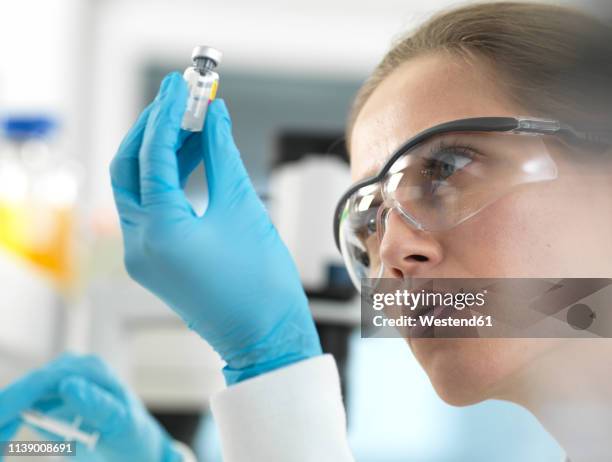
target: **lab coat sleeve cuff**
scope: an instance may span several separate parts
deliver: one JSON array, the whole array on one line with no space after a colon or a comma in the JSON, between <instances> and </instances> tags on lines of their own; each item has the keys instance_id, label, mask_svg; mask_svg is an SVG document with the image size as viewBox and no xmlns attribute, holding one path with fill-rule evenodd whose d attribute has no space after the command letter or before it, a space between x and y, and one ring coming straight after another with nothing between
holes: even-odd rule
<instances>
[{"instance_id":1,"label":"lab coat sleeve cuff","mask_svg":"<svg viewBox=\"0 0 612 462\"><path fill-rule=\"evenodd\" d=\"M212 412L218 427L222 445L224 462L276 462L311 462L344 462L353 461L346 436L346 418L342 400L338 371L333 357L326 354L302 361L239 383L230 387L214 396L211 401Z\"/></svg>"}]
</instances>

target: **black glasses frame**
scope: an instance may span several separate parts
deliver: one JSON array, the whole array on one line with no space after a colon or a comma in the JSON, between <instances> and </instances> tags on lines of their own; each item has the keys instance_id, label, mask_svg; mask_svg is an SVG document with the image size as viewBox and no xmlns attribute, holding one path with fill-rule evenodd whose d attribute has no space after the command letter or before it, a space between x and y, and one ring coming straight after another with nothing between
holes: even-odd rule
<instances>
[{"instance_id":1,"label":"black glasses frame","mask_svg":"<svg viewBox=\"0 0 612 462\"><path fill-rule=\"evenodd\" d=\"M525 134L534 134L562 136L569 142L593 145L600 147L606 147L612 145L612 140L609 136L611 132L607 130L603 131L581 131L555 120L541 119L525 117L479 117L454 120L434 126L419 133L401 145L390 157L376 175L369 177L354 184L342 195L335 208L333 228L336 247L341 251L340 242L340 224L343 211L348 200L356 191L366 186L381 182L396 161L414 147L430 137L451 132L501 132Z\"/></svg>"}]
</instances>

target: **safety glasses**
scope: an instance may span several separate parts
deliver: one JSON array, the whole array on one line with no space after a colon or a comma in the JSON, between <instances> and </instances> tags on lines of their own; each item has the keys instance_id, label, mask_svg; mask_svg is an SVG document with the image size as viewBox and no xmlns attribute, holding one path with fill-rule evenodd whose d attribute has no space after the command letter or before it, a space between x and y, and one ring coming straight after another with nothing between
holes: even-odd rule
<instances>
[{"instance_id":1,"label":"safety glasses","mask_svg":"<svg viewBox=\"0 0 612 462\"><path fill-rule=\"evenodd\" d=\"M551 150L558 142L608 146L609 142L598 133L578 131L557 121L531 118L486 117L456 120L436 126L422 132L406 142L393 154L377 174L353 185L341 198L336 208L334 220L334 233L336 244L342 255L352 281L359 291L362 278L379 279L384 272L380 249L390 215L395 212L408 224L418 230L431 231L445 231L459 225L520 185L553 180L559 175Z\"/></svg>"}]
</instances>

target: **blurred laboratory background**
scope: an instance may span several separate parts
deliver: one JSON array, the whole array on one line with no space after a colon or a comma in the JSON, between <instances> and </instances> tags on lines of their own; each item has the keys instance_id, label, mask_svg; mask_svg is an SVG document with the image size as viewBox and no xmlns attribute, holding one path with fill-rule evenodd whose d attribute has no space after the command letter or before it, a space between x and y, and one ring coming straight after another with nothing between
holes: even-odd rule
<instances>
[{"instance_id":1,"label":"blurred laboratory background","mask_svg":"<svg viewBox=\"0 0 612 462\"><path fill-rule=\"evenodd\" d=\"M514 405L491 401L467 408L451 408L438 398L407 347L398 339L360 339L359 304L333 243L331 221L335 201L350 182L342 131L352 97L395 37L452 2L445 1L413 2L405 0L352 1L348 0L275 0L214 2L191 0L2 0L0 10L0 386L67 350L101 355L136 392L172 435L190 445L204 461L221 461L216 429L208 411L209 396L224 387L217 355L160 302L130 281L123 267L121 238L109 183L108 166L124 133L156 92L164 73L188 67L193 45L212 45L224 51L219 92L231 111L236 140L255 185L298 264L325 350L335 355L340 366L352 449L360 462L429 461L561 461L562 451L529 413ZM196 210L201 190L198 171L186 187ZM598 8L596 1L583 7Z\"/></svg>"}]
</instances>

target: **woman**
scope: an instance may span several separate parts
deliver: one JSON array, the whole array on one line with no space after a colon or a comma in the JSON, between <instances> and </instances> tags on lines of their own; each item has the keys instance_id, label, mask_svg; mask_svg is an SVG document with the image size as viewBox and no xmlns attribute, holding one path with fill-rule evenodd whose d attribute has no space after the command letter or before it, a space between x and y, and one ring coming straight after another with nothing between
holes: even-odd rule
<instances>
[{"instance_id":1,"label":"woman","mask_svg":"<svg viewBox=\"0 0 612 462\"><path fill-rule=\"evenodd\" d=\"M470 6L438 16L392 48L357 97L348 129L353 177L356 182L377 173L398 147L426 129L457 119L495 116L555 119L602 134L612 127L611 92L607 90L612 82L612 49L609 30L588 17L561 8L533 4L504 3ZM499 277L604 278L612 274L610 235L612 231L612 193L610 148L607 153L545 139L535 144L514 135L486 136L452 134L441 148L431 141L422 141L412 158L431 145L446 156L445 164L458 177L453 185L458 189L485 188L490 198L471 197L459 203L469 212L442 226L431 220L433 232L420 230L396 212L387 216L384 236L369 246L364 237L362 249L370 248L368 276L383 268L383 278ZM409 339L410 346L441 398L454 405L472 404L492 397L519 403L533 412L566 449L572 460L606 460L610 449L606 439L612 436L612 389L609 385L610 343L606 338L598 341L529 339ZM533 161L527 150L555 161L556 172L545 166L534 177L503 186L498 178L482 180L478 170L497 172L465 150L502 154ZM406 201L413 217L435 220L437 211L420 211L418 200ZM346 244L345 253L351 254L348 265L359 269L358 257ZM456 209L438 205L445 221ZM503 174L515 165L504 164ZM579 415L581 426L574 425Z\"/></svg>"},{"instance_id":2,"label":"woman","mask_svg":"<svg viewBox=\"0 0 612 462\"><path fill-rule=\"evenodd\" d=\"M212 103L204 134L187 136L179 129L187 91L179 74L166 77L157 98L144 112L124 140L110 169L123 232L126 268L133 278L165 301L228 362L224 372L229 388L213 399L212 408L220 430L225 461L344 461L353 460L346 442L344 414L334 359L321 353L319 341L294 264L253 189L231 137L231 123L223 101ZM406 141L431 128L454 120L524 116L557 120L585 131L604 133L612 127L612 68L610 31L594 19L568 9L536 4L499 3L468 6L436 16L393 47L361 90L351 114L348 132L353 180L357 182L375 174ZM435 191L450 191L450 177L464 171L462 191L474 192L457 197L466 208L411 209L406 197L386 206L383 219L377 213L365 239L338 217L336 232L351 273L402 279L421 277L606 277L612 273L612 184L609 180L610 157L592 155L592 148L559 141L545 131L529 139L517 133L502 139L519 160L499 172L523 172L492 182L481 172L474 146L462 136L445 134L419 157L442 168ZM575 460L607 460L611 397L608 383L610 342L500 339L411 339L410 346L441 398L460 406L496 397L522 404L539 417ZM205 215L199 218L188 204L181 185L202 158L206 167L210 201ZM56 376L33 392L28 377L3 395L29 397L0 416L0 426L7 428L18 411L59 388L65 394L67 386ZM82 376L96 384L95 370L72 359L60 363L63 374ZM487 188L472 190L469 178L485 180ZM149 430L159 449L168 438ZM343 213L355 194L343 197L338 209ZM347 237L362 239L359 256ZM36 377L49 376L58 367L51 365ZM578 415L582 428L565 424ZM500 146L502 133L486 138ZM589 391L577 396L576 389Z\"/></svg>"}]
</instances>

